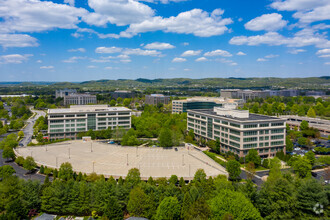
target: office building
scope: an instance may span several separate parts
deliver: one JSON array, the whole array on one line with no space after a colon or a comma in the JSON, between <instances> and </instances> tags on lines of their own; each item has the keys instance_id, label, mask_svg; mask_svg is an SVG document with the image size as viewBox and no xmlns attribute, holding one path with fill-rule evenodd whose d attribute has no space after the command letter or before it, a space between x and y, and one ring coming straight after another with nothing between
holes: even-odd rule
<instances>
[{"instance_id":1,"label":"office building","mask_svg":"<svg viewBox=\"0 0 330 220\"><path fill-rule=\"evenodd\" d=\"M130 91L122 90L118 90L110 93L111 94L111 98L115 99L119 98L119 97L123 99L128 98L132 98L134 97L134 93Z\"/></svg>"},{"instance_id":2,"label":"office building","mask_svg":"<svg viewBox=\"0 0 330 220\"><path fill-rule=\"evenodd\" d=\"M77 94L77 90L75 89L62 89L60 90L56 90L55 97L58 98L60 97L63 98L66 96L73 94Z\"/></svg>"},{"instance_id":3,"label":"office building","mask_svg":"<svg viewBox=\"0 0 330 220\"><path fill-rule=\"evenodd\" d=\"M275 156L276 152L283 150L285 153L285 141L286 135L285 131L286 127L285 119L255 114L251 114L246 110L236 110L230 107L226 106L224 108L214 107L214 109L196 110L188 110L188 115L187 126L188 130L193 130L196 138L198 139L203 138L207 140L214 140L219 139L221 143L221 152L225 153L225 152L230 151L242 157L245 157L250 149L254 149L258 150L260 156L264 158Z\"/></svg>"},{"instance_id":4,"label":"office building","mask_svg":"<svg viewBox=\"0 0 330 220\"><path fill-rule=\"evenodd\" d=\"M57 139L62 139L66 138L75 139L77 138L77 133L81 132L85 132L91 129L94 130L103 130L109 128L114 129L117 127L121 127L127 129L131 129L131 110L127 108L123 107L110 107L107 105L83 105L79 106L71 106L70 108L60 109L48 109L48 135L50 140Z\"/></svg>"},{"instance_id":5,"label":"office building","mask_svg":"<svg viewBox=\"0 0 330 220\"><path fill-rule=\"evenodd\" d=\"M146 95L145 98L145 104L154 105L162 104L166 105L170 103L170 96L165 96L162 94L152 94L150 95Z\"/></svg>"},{"instance_id":6,"label":"office building","mask_svg":"<svg viewBox=\"0 0 330 220\"><path fill-rule=\"evenodd\" d=\"M306 94L306 96L325 96L326 94L326 92L324 91L307 91Z\"/></svg>"},{"instance_id":7,"label":"office building","mask_svg":"<svg viewBox=\"0 0 330 220\"><path fill-rule=\"evenodd\" d=\"M221 107L225 104L230 104L235 106L235 108L239 107L243 107L244 102L243 100L233 99L228 99L220 97L194 97L183 100L173 100L172 103L172 113L178 113L187 112L187 110L198 109L213 109L213 107Z\"/></svg>"},{"instance_id":8,"label":"office building","mask_svg":"<svg viewBox=\"0 0 330 220\"><path fill-rule=\"evenodd\" d=\"M225 98L234 99L241 99L245 100L259 98L266 98L272 96L280 96L289 97L298 96L299 94L299 90L292 89L282 90L251 90L231 89L222 89L220 95L221 93L221 97Z\"/></svg>"},{"instance_id":9,"label":"office building","mask_svg":"<svg viewBox=\"0 0 330 220\"><path fill-rule=\"evenodd\" d=\"M93 104L97 104L97 100L96 95L84 94L70 94L65 96L64 97L64 105L82 105Z\"/></svg>"}]
</instances>

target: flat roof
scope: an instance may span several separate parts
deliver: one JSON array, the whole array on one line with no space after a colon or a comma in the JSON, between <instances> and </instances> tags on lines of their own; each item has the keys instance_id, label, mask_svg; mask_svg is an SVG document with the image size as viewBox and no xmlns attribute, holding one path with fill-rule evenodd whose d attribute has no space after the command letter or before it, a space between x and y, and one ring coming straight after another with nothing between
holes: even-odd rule
<instances>
[{"instance_id":1,"label":"flat roof","mask_svg":"<svg viewBox=\"0 0 330 220\"><path fill-rule=\"evenodd\" d=\"M222 97L193 97L189 98L180 100L172 100L172 102L177 102L175 101L182 102L213 102L221 104L226 103L236 103L238 101L242 101L242 99L226 99Z\"/></svg>"},{"instance_id":2,"label":"flat roof","mask_svg":"<svg viewBox=\"0 0 330 220\"><path fill-rule=\"evenodd\" d=\"M199 109L197 110L188 110L188 112L196 112L213 116L221 118L231 119L233 120L245 122L254 121L279 120L286 121L286 119L279 118L270 116L255 114L249 113L249 117L247 118L239 118L235 117L218 115L213 109Z\"/></svg>"},{"instance_id":3,"label":"flat roof","mask_svg":"<svg viewBox=\"0 0 330 220\"><path fill-rule=\"evenodd\" d=\"M131 110L125 107L110 107L106 105L83 105L76 105L78 106L73 106L69 108L55 109L48 109L48 114L65 113L72 113L89 112L108 112L127 111L131 111Z\"/></svg>"}]
</instances>

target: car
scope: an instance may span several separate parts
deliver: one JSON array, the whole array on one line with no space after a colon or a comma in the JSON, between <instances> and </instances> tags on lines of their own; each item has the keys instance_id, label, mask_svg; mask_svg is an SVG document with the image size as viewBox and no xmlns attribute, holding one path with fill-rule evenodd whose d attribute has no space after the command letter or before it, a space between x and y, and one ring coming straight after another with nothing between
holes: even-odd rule
<instances>
[{"instance_id":1,"label":"car","mask_svg":"<svg viewBox=\"0 0 330 220\"><path fill-rule=\"evenodd\" d=\"M109 141L108 144L115 144L115 142L113 141Z\"/></svg>"},{"instance_id":2,"label":"car","mask_svg":"<svg viewBox=\"0 0 330 220\"><path fill-rule=\"evenodd\" d=\"M178 151L177 147L176 149L175 147L175 151Z\"/></svg>"},{"instance_id":3,"label":"car","mask_svg":"<svg viewBox=\"0 0 330 220\"><path fill-rule=\"evenodd\" d=\"M22 147L25 145L23 143L19 143L19 146Z\"/></svg>"},{"instance_id":4,"label":"car","mask_svg":"<svg viewBox=\"0 0 330 220\"><path fill-rule=\"evenodd\" d=\"M317 177L317 173L315 172L311 172L311 173L313 177Z\"/></svg>"}]
</instances>

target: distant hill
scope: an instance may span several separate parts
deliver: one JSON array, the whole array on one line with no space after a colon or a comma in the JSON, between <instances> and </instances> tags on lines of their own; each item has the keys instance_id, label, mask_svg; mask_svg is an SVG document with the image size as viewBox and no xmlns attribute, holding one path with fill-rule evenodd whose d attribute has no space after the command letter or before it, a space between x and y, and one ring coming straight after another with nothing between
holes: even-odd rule
<instances>
[{"instance_id":1,"label":"distant hill","mask_svg":"<svg viewBox=\"0 0 330 220\"><path fill-rule=\"evenodd\" d=\"M214 88L218 89L225 88L247 88L280 89L285 88L308 89L329 89L330 81L330 76L323 76L321 77L295 78L277 78L273 77L257 78L236 78L232 77L228 78L213 78L195 79L183 78L161 79L149 79L141 78L134 80L129 79L109 80L105 79L79 82L80 83L74 82L0 82L0 87L12 86L13 87L18 86L22 87L29 86L42 86L40 87L47 86L49 89L54 88L75 88L83 90L96 90L100 91L104 90L127 89L138 89L155 88L165 89L176 88L180 89L203 88Z\"/></svg>"}]
</instances>

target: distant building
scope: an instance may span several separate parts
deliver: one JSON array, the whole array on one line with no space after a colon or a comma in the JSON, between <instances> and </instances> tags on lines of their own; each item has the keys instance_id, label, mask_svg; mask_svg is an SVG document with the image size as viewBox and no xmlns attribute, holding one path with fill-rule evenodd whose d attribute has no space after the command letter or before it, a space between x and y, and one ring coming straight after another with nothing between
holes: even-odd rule
<instances>
[{"instance_id":1,"label":"distant building","mask_svg":"<svg viewBox=\"0 0 330 220\"><path fill-rule=\"evenodd\" d=\"M225 152L229 151L239 155L241 157L245 157L250 149L256 149L263 158L275 156L276 152L283 150L285 153L285 143L286 135L285 131L286 127L285 123L286 119L255 114L250 114L248 110L237 110L230 108L224 108L214 107L214 109L194 110L188 110L187 125L188 130L193 130L196 138L198 139L203 138L206 140L214 140L219 139L221 144L221 152L225 153Z\"/></svg>"},{"instance_id":2,"label":"distant building","mask_svg":"<svg viewBox=\"0 0 330 220\"><path fill-rule=\"evenodd\" d=\"M170 96L165 96L162 94L152 94L150 95L146 95L145 98L145 104L154 105L162 104L166 105L170 103Z\"/></svg>"},{"instance_id":3,"label":"distant building","mask_svg":"<svg viewBox=\"0 0 330 220\"><path fill-rule=\"evenodd\" d=\"M322 91L307 91L306 94L306 96L325 96L326 94L326 92Z\"/></svg>"},{"instance_id":4,"label":"distant building","mask_svg":"<svg viewBox=\"0 0 330 220\"><path fill-rule=\"evenodd\" d=\"M280 117L287 120L286 123L291 127L289 128L294 129L296 126L299 130L300 128L300 123L304 120L308 122L309 123L309 127L312 127L318 130L322 136L327 137L330 135L330 121L328 120L316 118L307 117L292 115L285 115Z\"/></svg>"},{"instance_id":5,"label":"distant building","mask_svg":"<svg viewBox=\"0 0 330 220\"><path fill-rule=\"evenodd\" d=\"M56 90L56 92L55 97L58 98L60 97L63 98L66 96L73 94L77 94L77 90L75 89L59 89L61 90Z\"/></svg>"},{"instance_id":6,"label":"distant building","mask_svg":"<svg viewBox=\"0 0 330 220\"><path fill-rule=\"evenodd\" d=\"M4 118L0 119L0 124L1 122L4 127L7 123L7 119L2 119Z\"/></svg>"},{"instance_id":7,"label":"distant building","mask_svg":"<svg viewBox=\"0 0 330 220\"><path fill-rule=\"evenodd\" d=\"M3 98L14 98L19 97L21 98L26 97L30 97L28 96L33 97L35 97L35 95L21 94L17 95L0 95L0 99Z\"/></svg>"},{"instance_id":8,"label":"distant building","mask_svg":"<svg viewBox=\"0 0 330 220\"><path fill-rule=\"evenodd\" d=\"M84 94L70 94L65 96L64 97L64 105L82 105L93 104L97 104L97 100L96 95Z\"/></svg>"},{"instance_id":9,"label":"distant building","mask_svg":"<svg viewBox=\"0 0 330 220\"><path fill-rule=\"evenodd\" d=\"M108 128L115 129L117 126L126 129L131 129L131 110L127 108L123 107L110 107L107 105L82 105L80 106L71 106L70 108L60 109L48 109L48 131L49 139L66 139L64 138L76 139L79 132L85 132L91 129L94 130L103 130Z\"/></svg>"},{"instance_id":10,"label":"distant building","mask_svg":"<svg viewBox=\"0 0 330 220\"><path fill-rule=\"evenodd\" d=\"M239 107L243 107L244 102L243 100L233 99L227 99L219 97L193 97L183 100L173 100L172 103L172 113L178 113L187 112L187 110L198 109L213 109L213 107L223 107L226 103L226 105L230 104L235 106L235 108Z\"/></svg>"},{"instance_id":11,"label":"distant building","mask_svg":"<svg viewBox=\"0 0 330 220\"><path fill-rule=\"evenodd\" d=\"M118 90L110 93L112 98L116 99L120 97L121 98L123 99L128 98L132 98L134 97L134 93L130 91L122 90Z\"/></svg>"},{"instance_id":12,"label":"distant building","mask_svg":"<svg viewBox=\"0 0 330 220\"><path fill-rule=\"evenodd\" d=\"M245 100L259 98L265 98L273 96L282 96L289 97L298 96L299 94L299 90L290 89L286 90L251 90L231 89L222 89L220 93L222 98L237 99L241 99Z\"/></svg>"}]
</instances>

